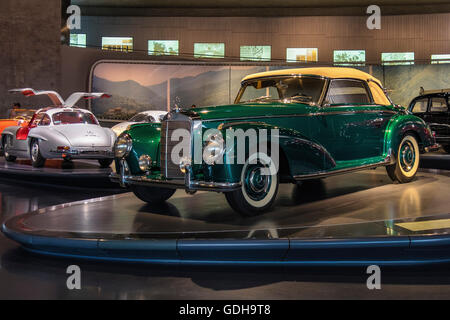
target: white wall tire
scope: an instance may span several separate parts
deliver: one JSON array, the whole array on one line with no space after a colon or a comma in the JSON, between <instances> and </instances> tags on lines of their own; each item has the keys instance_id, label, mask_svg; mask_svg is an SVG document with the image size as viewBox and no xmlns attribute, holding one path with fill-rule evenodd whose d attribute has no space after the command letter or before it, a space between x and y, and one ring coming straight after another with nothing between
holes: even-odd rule
<instances>
[{"instance_id":1,"label":"white wall tire","mask_svg":"<svg viewBox=\"0 0 450 320\"><path fill-rule=\"evenodd\" d=\"M225 193L226 198L232 208L244 216L255 216L270 209L274 202L278 191L279 181L279 177L274 163L268 155L260 153L249 157L243 167L241 175L241 188L235 191Z\"/></svg>"},{"instance_id":2,"label":"white wall tire","mask_svg":"<svg viewBox=\"0 0 450 320\"><path fill-rule=\"evenodd\" d=\"M387 167L387 171L392 180L401 183L407 183L413 181L417 173L419 167L420 161L420 150L419 145L416 138L412 135L405 135L400 144L397 153L396 163Z\"/></svg>"}]
</instances>

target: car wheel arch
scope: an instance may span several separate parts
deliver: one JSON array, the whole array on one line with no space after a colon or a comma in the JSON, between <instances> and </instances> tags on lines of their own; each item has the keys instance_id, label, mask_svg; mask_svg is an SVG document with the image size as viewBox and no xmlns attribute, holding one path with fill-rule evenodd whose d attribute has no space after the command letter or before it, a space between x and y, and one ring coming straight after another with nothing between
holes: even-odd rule
<instances>
[{"instance_id":1,"label":"car wheel arch","mask_svg":"<svg viewBox=\"0 0 450 320\"><path fill-rule=\"evenodd\" d=\"M317 170L323 170L331 168L336 165L335 161L326 148L317 142L307 137L299 131L293 129L281 127L266 123L260 122L246 123L225 123L220 125L219 127L224 137L226 136L226 128L233 124L233 129L243 129L244 131L250 129L267 129L268 131L272 129L279 129L279 134L278 141L276 144L279 151L280 172L284 178L283 180L293 180L294 176L302 173L297 162L306 161L303 151L308 150L306 151L316 155L317 159L313 159L318 166ZM232 149L228 145L226 154L229 154L231 149L236 150L237 144L235 140ZM268 150L272 144L272 136L268 133ZM247 147L246 154L248 156L249 151Z\"/></svg>"}]
</instances>

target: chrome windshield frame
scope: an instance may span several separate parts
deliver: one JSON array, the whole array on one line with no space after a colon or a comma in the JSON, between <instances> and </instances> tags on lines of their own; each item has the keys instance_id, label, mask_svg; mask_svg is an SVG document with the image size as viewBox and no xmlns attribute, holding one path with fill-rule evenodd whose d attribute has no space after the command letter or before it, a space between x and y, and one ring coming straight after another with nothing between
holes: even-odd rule
<instances>
[{"instance_id":1,"label":"chrome windshield frame","mask_svg":"<svg viewBox=\"0 0 450 320\"><path fill-rule=\"evenodd\" d=\"M324 81L321 92L319 97L319 101L315 101L303 102L287 99L271 99L278 101L282 103L311 103L315 105L321 105L325 95L328 84L328 78L326 77L315 75L280 75L276 76L269 76L249 79L241 82L241 86L237 95L234 101L234 104L251 103L246 101L240 101L245 90L248 84L249 83L257 81L283 78L287 79L298 78L310 78L319 79Z\"/></svg>"}]
</instances>

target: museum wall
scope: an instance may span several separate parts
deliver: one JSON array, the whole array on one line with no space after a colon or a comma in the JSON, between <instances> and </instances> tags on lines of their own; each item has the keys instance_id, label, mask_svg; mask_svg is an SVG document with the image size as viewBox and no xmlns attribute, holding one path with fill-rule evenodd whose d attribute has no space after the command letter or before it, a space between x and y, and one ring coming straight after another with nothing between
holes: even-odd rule
<instances>
[{"instance_id":1,"label":"museum wall","mask_svg":"<svg viewBox=\"0 0 450 320\"><path fill-rule=\"evenodd\" d=\"M416 60L429 60L431 54L450 53L450 13L440 14L389 16L382 16L381 30L369 30L366 26L367 16L280 17L94 17L90 16L82 17L82 30L75 32L87 34L87 46L101 48L101 36L114 36L133 37L134 50L147 52L147 40L180 40L180 53L193 54L194 42L225 42L225 55L229 57L239 57L241 45L272 45L272 60L286 60L286 48L319 48L319 62L333 62L333 50L366 50L366 62L371 63L380 63L381 52L397 52L414 51Z\"/></svg>"},{"instance_id":2,"label":"museum wall","mask_svg":"<svg viewBox=\"0 0 450 320\"><path fill-rule=\"evenodd\" d=\"M1 41L0 60L0 70L4 76L0 82L0 116L5 116L12 103L19 102L23 105L29 105L39 103L45 105L49 103L48 99L41 97L31 101L21 96L9 94L8 90L12 88L25 87L34 87L38 89L59 89L61 76L60 71L61 62L60 43L61 1L57 0L38 1L34 0L0 0L0 37Z\"/></svg>"}]
</instances>

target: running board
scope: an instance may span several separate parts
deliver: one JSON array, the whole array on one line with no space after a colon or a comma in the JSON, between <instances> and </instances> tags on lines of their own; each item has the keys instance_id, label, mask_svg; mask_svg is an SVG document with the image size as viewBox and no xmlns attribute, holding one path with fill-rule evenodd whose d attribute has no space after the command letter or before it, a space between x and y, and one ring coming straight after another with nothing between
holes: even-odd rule
<instances>
[{"instance_id":1,"label":"running board","mask_svg":"<svg viewBox=\"0 0 450 320\"><path fill-rule=\"evenodd\" d=\"M371 164L355 167L342 169L333 171L321 172L312 174L302 175L298 175L294 176L294 180L298 181L315 179L328 177L358 171L369 169L373 169L382 166L387 166L393 163L390 156L387 156L384 161L377 163Z\"/></svg>"}]
</instances>

